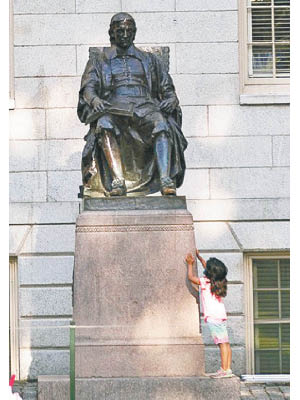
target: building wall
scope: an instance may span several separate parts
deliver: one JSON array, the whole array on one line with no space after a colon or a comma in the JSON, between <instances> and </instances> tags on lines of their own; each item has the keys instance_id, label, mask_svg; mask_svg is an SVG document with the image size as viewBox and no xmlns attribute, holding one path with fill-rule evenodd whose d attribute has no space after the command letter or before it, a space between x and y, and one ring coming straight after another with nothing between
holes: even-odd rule
<instances>
[{"instance_id":1,"label":"building wall","mask_svg":"<svg viewBox=\"0 0 300 400\"><path fill-rule=\"evenodd\" d=\"M81 75L88 57L88 46L109 45L108 30L110 19L115 12L124 11L132 13L137 23L136 45L168 45L170 49L170 69L183 112L183 131L189 143L186 155L187 170L184 183L177 195L185 195L194 220L197 246L206 257L217 254L229 267L229 285L228 296L225 300L229 316L229 332L233 348L233 368L235 373L245 373L245 339L243 257L246 251L288 250L289 186L289 107L285 105L239 106L238 27L237 0L63 0L34 1L14 0L15 108L10 111L11 122L10 145L10 214L11 254L18 257L19 278L20 370L22 379L35 377L40 374L68 374L68 325L72 315L71 291L76 218L79 212L78 187L81 183L80 161L87 128L80 123L76 114L77 99ZM206 348L207 371L213 371L218 365L218 351L213 344L204 325L203 332Z\"/></svg>"}]
</instances>

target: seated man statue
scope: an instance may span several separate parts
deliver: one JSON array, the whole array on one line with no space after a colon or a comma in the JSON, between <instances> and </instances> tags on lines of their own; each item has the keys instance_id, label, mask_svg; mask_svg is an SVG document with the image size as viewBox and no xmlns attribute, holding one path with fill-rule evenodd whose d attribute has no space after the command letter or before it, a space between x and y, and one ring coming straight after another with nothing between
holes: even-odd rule
<instances>
[{"instance_id":1,"label":"seated man statue","mask_svg":"<svg viewBox=\"0 0 300 400\"><path fill-rule=\"evenodd\" d=\"M82 156L83 197L118 196L132 196L145 195L159 191L164 195L176 195L176 188L182 184L185 170L184 151L188 145L181 131L181 112L172 80L163 62L155 54L137 49L133 43L136 32L135 20L128 13L118 13L112 17L109 31L111 47L90 49L90 57L82 77L78 108L77 112L81 123L90 124L90 130L85 137L86 143Z\"/></svg>"}]
</instances>

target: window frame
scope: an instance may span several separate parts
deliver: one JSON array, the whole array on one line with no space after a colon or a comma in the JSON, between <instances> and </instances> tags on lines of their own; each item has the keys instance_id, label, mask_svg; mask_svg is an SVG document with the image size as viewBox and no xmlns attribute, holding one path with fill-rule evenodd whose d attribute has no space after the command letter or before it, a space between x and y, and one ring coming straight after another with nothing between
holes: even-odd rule
<instances>
[{"instance_id":1,"label":"window frame","mask_svg":"<svg viewBox=\"0 0 300 400\"><path fill-rule=\"evenodd\" d=\"M14 17L13 0L9 0L9 109L11 110L15 109L15 97L14 70Z\"/></svg>"},{"instance_id":2,"label":"window frame","mask_svg":"<svg viewBox=\"0 0 300 400\"><path fill-rule=\"evenodd\" d=\"M255 365L254 342L254 321L253 288L253 268L252 259L290 259L290 252L278 252L258 253L252 252L254 253L248 253L244 255L244 270L245 292L245 318L246 330L245 328L246 335L245 339L246 349L246 373L251 375L255 374Z\"/></svg>"},{"instance_id":3,"label":"window frame","mask_svg":"<svg viewBox=\"0 0 300 400\"><path fill-rule=\"evenodd\" d=\"M18 289L19 291L18 276L18 264L17 257L10 256L9 259L9 329L10 333L9 338L10 355L9 359L10 363L10 375L16 375L16 380L20 380L20 368L19 345L19 311L18 307L19 303Z\"/></svg>"},{"instance_id":4,"label":"window frame","mask_svg":"<svg viewBox=\"0 0 300 400\"><path fill-rule=\"evenodd\" d=\"M290 78L268 78L248 77L248 14L247 10L248 6L248 0L239 0L238 8L239 42L239 52L240 98L240 104L272 104L277 103L284 104L290 102L289 94Z\"/></svg>"}]
</instances>

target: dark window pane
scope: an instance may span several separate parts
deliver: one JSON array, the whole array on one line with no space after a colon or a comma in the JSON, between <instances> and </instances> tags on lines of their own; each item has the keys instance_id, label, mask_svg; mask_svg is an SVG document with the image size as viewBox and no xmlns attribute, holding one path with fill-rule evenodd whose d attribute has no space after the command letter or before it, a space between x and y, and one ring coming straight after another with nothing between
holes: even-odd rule
<instances>
[{"instance_id":1,"label":"dark window pane","mask_svg":"<svg viewBox=\"0 0 300 400\"><path fill-rule=\"evenodd\" d=\"M256 350L265 349L278 349L280 348L279 337L279 330L280 328L279 324L258 324L254 326L255 348Z\"/></svg>"},{"instance_id":2,"label":"dark window pane","mask_svg":"<svg viewBox=\"0 0 300 400\"><path fill-rule=\"evenodd\" d=\"M281 314L282 318L289 318L290 316L290 292L288 291L281 291Z\"/></svg>"},{"instance_id":3,"label":"dark window pane","mask_svg":"<svg viewBox=\"0 0 300 400\"><path fill-rule=\"evenodd\" d=\"M280 287L283 288L289 288L290 286L290 260L288 259L281 259L280 262L280 280L281 282Z\"/></svg>"},{"instance_id":4,"label":"dark window pane","mask_svg":"<svg viewBox=\"0 0 300 400\"><path fill-rule=\"evenodd\" d=\"M251 0L251 6L270 6L271 4L271 0Z\"/></svg>"},{"instance_id":5,"label":"dark window pane","mask_svg":"<svg viewBox=\"0 0 300 400\"><path fill-rule=\"evenodd\" d=\"M290 6L290 0L274 0L274 5L277 6Z\"/></svg>"},{"instance_id":6,"label":"dark window pane","mask_svg":"<svg viewBox=\"0 0 300 400\"><path fill-rule=\"evenodd\" d=\"M259 292L254 292L254 319L270 319L279 318L278 291L261 291Z\"/></svg>"},{"instance_id":7,"label":"dark window pane","mask_svg":"<svg viewBox=\"0 0 300 400\"><path fill-rule=\"evenodd\" d=\"M253 260L253 268L254 288L278 288L279 283L278 280L278 264L277 260L269 259L263 260Z\"/></svg>"},{"instance_id":8,"label":"dark window pane","mask_svg":"<svg viewBox=\"0 0 300 400\"><path fill-rule=\"evenodd\" d=\"M280 372L280 356L279 351L270 351L264 350L266 351L255 351L255 373L258 374L279 374Z\"/></svg>"},{"instance_id":9,"label":"dark window pane","mask_svg":"<svg viewBox=\"0 0 300 400\"><path fill-rule=\"evenodd\" d=\"M290 9L288 8L275 8L274 11L274 16L275 38L275 42L284 41L289 41L290 39Z\"/></svg>"},{"instance_id":10,"label":"dark window pane","mask_svg":"<svg viewBox=\"0 0 300 400\"><path fill-rule=\"evenodd\" d=\"M271 9L269 8L263 8L255 9L256 8L252 9L252 41L255 42L268 42L272 41L272 28Z\"/></svg>"},{"instance_id":11,"label":"dark window pane","mask_svg":"<svg viewBox=\"0 0 300 400\"><path fill-rule=\"evenodd\" d=\"M250 76L259 76L263 75L265 77L272 76L273 74L273 66L272 47L271 45L265 46L257 46L253 45L252 48L252 71L253 69L252 75L250 72Z\"/></svg>"},{"instance_id":12,"label":"dark window pane","mask_svg":"<svg viewBox=\"0 0 300 400\"><path fill-rule=\"evenodd\" d=\"M284 323L285 324L281 324L281 343L282 347L286 348L290 346L290 324Z\"/></svg>"},{"instance_id":13,"label":"dark window pane","mask_svg":"<svg viewBox=\"0 0 300 400\"><path fill-rule=\"evenodd\" d=\"M282 373L285 374L289 374L290 372L290 352L289 350L286 350L282 351Z\"/></svg>"}]
</instances>

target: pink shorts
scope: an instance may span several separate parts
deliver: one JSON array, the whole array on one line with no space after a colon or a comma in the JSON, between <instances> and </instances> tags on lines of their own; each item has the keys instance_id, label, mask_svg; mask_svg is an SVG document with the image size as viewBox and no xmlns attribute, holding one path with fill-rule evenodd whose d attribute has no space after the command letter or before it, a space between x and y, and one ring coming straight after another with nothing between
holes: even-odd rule
<instances>
[{"instance_id":1,"label":"pink shorts","mask_svg":"<svg viewBox=\"0 0 300 400\"><path fill-rule=\"evenodd\" d=\"M207 318L207 323L211 333L213 339L215 344L224 343L228 343L229 341L227 329L227 321L217 320L209 318Z\"/></svg>"}]
</instances>

